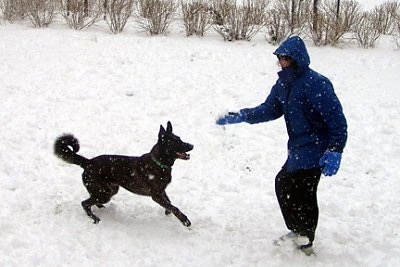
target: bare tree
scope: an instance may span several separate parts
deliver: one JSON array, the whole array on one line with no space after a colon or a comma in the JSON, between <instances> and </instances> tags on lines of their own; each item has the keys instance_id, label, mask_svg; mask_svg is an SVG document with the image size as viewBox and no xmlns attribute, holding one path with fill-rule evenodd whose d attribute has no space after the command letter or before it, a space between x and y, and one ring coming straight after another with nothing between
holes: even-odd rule
<instances>
[{"instance_id":1,"label":"bare tree","mask_svg":"<svg viewBox=\"0 0 400 267\"><path fill-rule=\"evenodd\" d=\"M116 34L117 33L122 32L129 18L133 12L134 6L134 0L106 0L107 4L103 5L105 6L106 21L112 33Z\"/></svg>"},{"instance_id":2,"label":"bare tree","mask_svg":"<svg viewBox=\"0 0 400 267\"><path fill-rule=\"evenodd\" d=\"M224 39L229 41L238 40L251 40L266 23L266 17L265 15L268 2L267 0L244 0L241 6L234 1L221 1L223 5L214 4L212 9L219 19L219 25L214 26L214 28Z\"/></svg>"},{"instance_id":3,"label":"bare tree","mask_svg":"<svg viewBox=\"0 0 400 267\"><path fill-rule=\"evenodd\" d=\"M230 14L231 13L231 9L236 5L236 0L211 0L211 6L210 10L212 14L212 24L214 25L218 25L222 26L227 18Z\"/></svg>"},{"instance_id":4,"label":"bare tree","mask_svg":"<svg viewBox=\"0 0 400 267\"><path fill-rule=\"evenodd\" d=\"M198 36L203 36L206 30L211 26L212 14L211 7L208 0L181 0L181 5L183 25L184 25L187 37L194 34Z\"/></svg>"},{"instance_id":5,"label":"bare tree","mask_svg":"<svg viewBox=\"0 0 400 267\"><path fill-rule=\"evenodd\" d=\"M0 10L3 15L3 18L11 23L12 23L18 19L25 17L26 13L24 9L24 5L22 4L22 0L0 0Z\"/></svg>"},{"instance_id":6,"label":"bare tree","mask_svg":"<svg viewBox=\"0 0 400 267\"><path fill-rule=\"evenodd\" d=\"M67 8L68 12L72 10L75 11L77 8L77 6L82 7L85 15L88 16L89 10L89 0L81 0L77 1L71 0L65 0L67 5Z\"/></svg>"},{"instance_id":7,"label":"bare tree","mask_svg":"<svg viewBox=\"0 0 400 267\"><path fill-rule=\"evenodd\" d=\"M67 23L68 26L76 30L80 30L91 26L98 21L99 21L103 13L103 8L102 8L104 0L84 0L86 1L78 0L60 0L60 12L63 17Z\"/></svg>"},{"instance_id":8,"label":"bare tree","mask_svg":"<svg viewBox=\"0 0 400 267\"><path fill-rule=\"evenodd\" d=\"M52 21L55 13L56 3L55 1L49 0L23 0L24 10L26 11L29 18L31 22L34 27L47 27Z\"/></svg>"},{"instance_id":9,"label":"bare tree","mask_svg":"<svg viewBox=\"0 0 400 267\"><path fill-rule=\"evenodd\" d=\"M151 35L166 34L168 29L174 18L177 9L177 5L174 0L137 0L137 12L136 19L139 25L139 27L147 32Z\"/></svg>"},{"instance_id":10,"label":"bare tree","mask_svg":"<svg viewBox=\"0 0 400 267\"><path fill-rule=\"evenodd\" d=\"M396 17L400 12L400 3L395 1L388 1L390 2L385 2L378 6L373 9L373 12L376 20L375 25L379 30L381 34L391 34L396 27Z\"/></svg>"},{"instance_id":11,"label":"bare tree","mask_svg":"<svg viewBox=\"0 0 400 267\"><path fill-rule=\"evenodd\" d=\"M354 34L359 46L365 48L371 48L375 47L375 45L381 34L379 27L376 27L377 18L375 12L363 12L360 16L353 28Z\"/></svg>"},{"instance_id":12,"label":"bare tree","mask_svg":"<svg viewBox=\"0 0 400 267\"><path fill-rule=\"evenodd\" d=\"M349 32L359 16L360 10L358 2L346 0L341 2L340 6L340 10L339 17L337 15L337 2L332 0L328 0L321 3L318 15L317 25L315 25L315 21L313 21L313 25L311 31L312 38L315 45L336 45L346 32Z\"/></svg>"},{"instance_id":13,"label":"bare tree","mask_svg":"<svg viewBox=\"0 0 400 267\"><path fill-rule=\"evenodd\" d=\"M267 11L267 27L266 40L270 43L274 45L276 45L280 43L289 36L290 36L290 26L288 22L287 18L280 10L279 2L275 2L275 4L272 8Z\"/></svg>"},{"instance_id":14,"label":"bare tree","mask_svg":"<svg viewBox=\"0 0 400 267\"><path fill-rule=\"evenodd\" d=\"M267 12L267 24L268 30L266 38L270 43L277 44L289 36L293 34L298 34L302 32L304 27L306 26L311 17L311 0L284 0L280 1L277 1L273 3L271 8Z\"/></svg>"},{"instance_id":15,"label":"bare tree","mask_svg":"<svg viewBox=\"0 0 400 267\"><path fill-rule=\"evenodd\" d=\"M393 35L395 42L397 46L397 48L400 48L400 13L396 18L395 27L395 31L394 29Z\"/></svg>"}]
</instances>

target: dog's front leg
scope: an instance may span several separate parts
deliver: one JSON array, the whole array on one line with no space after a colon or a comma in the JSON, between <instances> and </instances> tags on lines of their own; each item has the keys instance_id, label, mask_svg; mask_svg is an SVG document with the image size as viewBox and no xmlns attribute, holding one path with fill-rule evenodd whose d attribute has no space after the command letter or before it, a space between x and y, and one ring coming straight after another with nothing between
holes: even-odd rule
<instances>
[{"instance_id":1,"label":"dog's front leg","mask_svg":"<svg viewBox=\"0 0 400 267\"><path fill-rule=\"evenodd\" d=\"M165 201L170 204L171 204L171 202L168 196L165 191L164 191L162 195L162 196L164 200ZM166 209L165 211L165 215L170 215L172 213L171 210Z\"/></svg>"},{"instance_id":2,"label":"dog's front leg","mask_svg":"<svg viewBox=\"0 0 400 267\"><path fill-rule=\"evenodd\" d=\"M191 224L190 220L188 219L186 215L181 212L178 208L172 205L169 201L168 197L165 198L166 194L165 193L165 197L163 194L156 194L151 196L153 200L164 208L168 211L172 212L182 223L184 226L189 227Z\"/></svg>"}]
</instances>

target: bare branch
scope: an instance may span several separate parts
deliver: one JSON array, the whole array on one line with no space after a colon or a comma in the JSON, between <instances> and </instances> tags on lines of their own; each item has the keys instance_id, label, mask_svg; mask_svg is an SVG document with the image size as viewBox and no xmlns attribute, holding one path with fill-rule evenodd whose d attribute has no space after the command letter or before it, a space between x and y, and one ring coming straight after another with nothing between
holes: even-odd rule
<instances>
[{"instance_id":1,"label":"bare branch","mask_svg":"<svg viewBox=\"0 0 400 267\"><path fill-rule=\"evenodd\" d=\"M182 19L184 27L185 27L186 35L189 36L194 34L198 36L203 36L206 30L211 26L212 14L208 0L181 0Z\"/></svg>"},{"instance_id":2,"label":"bare branch","mask_svg":"<svg viewBox=\"0 0 400 267\"><path fill-rule=\"evenodd\" d=\"M70 28L72 28L76 30L80 30L91 26L98 21L99 21L103 13L103 0L84 0L86 1L78 0L60 0L60 12Z\"/></svg>"},{"instance_id":3,"label":"bare branch","mask_svg":"<svg viewBox=\"0 0 400 267\"><path fill-rule=\"evenodd\" d=\"M136 19L139 27L143 29L151 35L166 34L169 27L174 18L177 9L177 5L174 0L137 0L137 12Z\"/></svg>"},{"instance_id":4,"label":"bare branch","mask_svg":"<svg viewBox=\"0 0 400 267\"><path fill-rule=\"evenodd\" d=\"M107 4L105 5L106 21L110 29L114 34L117 33L122 32L129 18L133 12L134 8L134 0L107 0Z\"/></svg>"}]
</instances>

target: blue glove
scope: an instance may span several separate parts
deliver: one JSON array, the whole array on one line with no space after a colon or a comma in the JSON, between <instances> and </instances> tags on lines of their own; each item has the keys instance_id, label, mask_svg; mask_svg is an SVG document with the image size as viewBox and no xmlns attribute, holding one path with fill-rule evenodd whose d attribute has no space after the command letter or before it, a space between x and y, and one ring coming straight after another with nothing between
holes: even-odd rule
<instances>
[{"instance_id":1,"label":"blue glove","mask_svg":"<svg viewBox=\"0 0 400 267\"><path fill-rule=\"evenodd\" d=\"M245 116L241 112L239 113L234 112L230 112L222 117L221 117L216 120L216 124L220 125L231 124L240 123L244 121L245 120Z\"/></svg>"},{"instance_id":2,"label":"blue glove","mask_svg":"<svg viewBox=\"0 0 400 267\"><path fill-rule=\"evenodd\" d=\"M342 153L330 151L324 153L324 155L320 158L319 165L324 167L322 171L322 173L326 176L330 176L335 175L338 171L339 169L342 156Z\"/></svg>"}]
</instances>

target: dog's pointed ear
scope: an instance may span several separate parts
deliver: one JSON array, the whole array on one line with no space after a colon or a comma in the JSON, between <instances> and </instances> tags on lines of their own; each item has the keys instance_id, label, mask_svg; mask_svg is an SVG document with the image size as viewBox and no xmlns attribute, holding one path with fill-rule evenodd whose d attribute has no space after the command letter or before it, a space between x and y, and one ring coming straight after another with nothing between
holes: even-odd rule
<instances>
[{"instance_id":1,"label":"dog's pointed ear","mask_svg":"<svg viewBox=\"0 0 400 267\"><path fill-rule=\"evenodd\" d=\"M164 136L166 132L163 126L161 124L160 126L159 135L159 139L162 139Z\"/></svg>"},{"instance_id":2,"label":"dog's pointed ear","mask_svg":"<svg viewBox=\"0 0 400 267\"><path fill-rule=\"evenodd\" d=\"M172 133L172 125L170 121L168 121L167 126L167 133Z\"/></svg>"}]
</instances>

